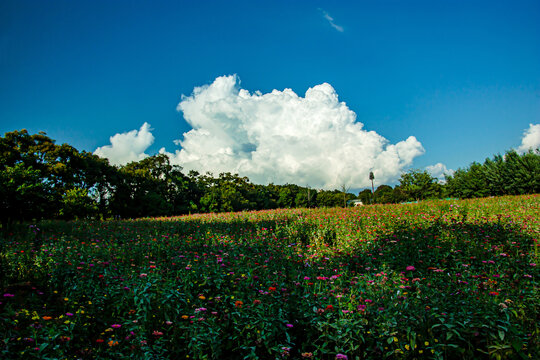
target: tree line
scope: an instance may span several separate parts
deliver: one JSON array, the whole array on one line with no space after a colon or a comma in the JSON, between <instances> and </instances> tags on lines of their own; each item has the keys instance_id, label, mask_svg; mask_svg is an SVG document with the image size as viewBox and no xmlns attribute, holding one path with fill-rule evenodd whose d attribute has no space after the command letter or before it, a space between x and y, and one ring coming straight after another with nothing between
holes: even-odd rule
<instances>
[{"instance_id":1,"label":"tree line","mask_svg":"<svg viewBox=\"0 0 540 360\"><path fill-rule=\"evenodd\" d=\"M325 207L346 206L349 200L360 199L364 204L377 203L394 203L444 197L457 197L461 198L513 194L537 193L540 189L540 156L538 151L521 154L511 151L502 156L498 155L482 164L475 163L446 177L446 184L440 183L426 171L412 170L401 175L398 186L381 185L373 192L369 188L356 195L349 192L345 185L341 190L319 190L293 184L278 185L274 184L264 185L250 183L249 178L229 173L214 174L191 171L185 174L180 166L171 164L166 154L159 154L121 166L110 165L108 160L91 153L78 150L67 144L58 145L44 133L30 134L25 130L7 132L0 140L0 219L4 230L15 221L27 221L38 219L108 218L113 217L130 218L154 216L169 216L200 212L217 212L302 207Z\"/></svg>"}]
</instances>

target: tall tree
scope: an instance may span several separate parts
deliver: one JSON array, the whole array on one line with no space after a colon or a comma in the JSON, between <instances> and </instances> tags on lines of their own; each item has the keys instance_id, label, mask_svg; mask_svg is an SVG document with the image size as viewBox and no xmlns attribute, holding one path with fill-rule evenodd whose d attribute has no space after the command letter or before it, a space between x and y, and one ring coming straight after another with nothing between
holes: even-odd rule
<instances>
[{"instance_id":1,"label":"tall tree","mask_svg":"<svg viewBox=\"0 0 540 360\"><path fill-rule=\"evenodd\" d=\"M374 183L374 179L375 179L374 175L372 171L370 171L369 176L370 182L371 180L372 188L372 193L373 197L372 202L376 201L375 200L375 196Z\"/></svg>"},{"instance_id":2,"label":"tall tree","mask_svg":"<svg viewBox=\"0 0 540 360\"><path fill-rule=\"evenodd\" d=\"M398 186L405 196L407 201L420 200L440 197L442 188L440 184L438 184L437 179L430 175L427 171L415 170L414 169L402 174L399 180L400 184Z\"/></svg>"}]
</instances>

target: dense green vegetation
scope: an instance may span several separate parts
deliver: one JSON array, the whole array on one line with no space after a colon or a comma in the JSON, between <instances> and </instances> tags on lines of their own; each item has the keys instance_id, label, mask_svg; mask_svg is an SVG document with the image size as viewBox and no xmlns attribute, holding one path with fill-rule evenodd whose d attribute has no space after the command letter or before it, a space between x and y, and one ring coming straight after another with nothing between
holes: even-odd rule
<instances>
[{"instance_id":1,"label":"dense green vegetation","mask_svg":"<svg viewBox=\"0 0 540 360\"><path fill-rule=\"evenodd\" d=\"M248 178L228 173L216 175L191 172L185 174L179 166L171 165L167 156L160 154L119 167L110 165L107 160L87 152L81 152L67 144L58 145L43 133L32 135L24 130L6 133L0 140L0 218L4 232L15 221L31 221L39 219L108 218L114 217L129 218L178 215L199 212L219 212L284 208L328 207L345 206L348 200L361 199L364 204L379 203L394 203L446 197L466 198L498 195L540 193L540 153L532 151L521 155L514 151L486 160L484 164L475 163L465 169L460 169L452 176L447 176L447 183L443 185L425 171L412 170L402 175L397 186L379 185L373 195L371 189L364 190L357 196L347 191L346 183L340 190L326 191L291 184L279 185L272 184L266 185L252 184Z\"/></svg>"},{"instance_id":2,"label":"dense green vegetation","mask_svg":"<svg viewBox=\"0 0 540 360\"><path fill-rule=\"evenodd\" d=\"M374 359L457 359L532 359L539 353L538 254L540 208L538 195L523 196L446 201L435 200L403 205L378 205L344 209L295 209L198 215L155 219L63 222L47 220L6 236L0 255L0 340L0 357L12 359L82 359Z\"/></svg>"}]
</instances>

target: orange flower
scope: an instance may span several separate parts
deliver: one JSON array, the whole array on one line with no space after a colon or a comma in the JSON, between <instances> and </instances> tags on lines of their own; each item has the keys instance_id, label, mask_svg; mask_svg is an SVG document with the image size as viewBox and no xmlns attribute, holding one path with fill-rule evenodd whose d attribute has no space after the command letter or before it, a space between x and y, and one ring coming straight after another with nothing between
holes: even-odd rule
<instances>
[{"instance_id":1,"label":"orange flower","mask_svg":"<svg viewBox=\"0 0 540 360\"><path fill-rule=\"evenodd\" d=\"M50 316L43 316L43 320L50 320L53 318Z\"/></svg>"},{"instance_id":2,"label":"orange flower","mask_svg":"<svg viewBox=\"0 0 540 360\"><path fill-rule=\"evenodd\" d=\"M182 315L182 319L186 320L187 319L190 317L187 315Z\"/></svg>"},{"instance_id":3,"label":"orange flower","mask_svg":"<svg viewBox=\"0 0 540 360\"><path fill-rule=\"evenodd\" d=\"M240 308L242 308L243 302L239 300L238 299L235 303L235 307Z\"/></svg>"},{"instance_id":4,"label":"orange flower","mask_svg":"<svg viewBox=\"0 0 540 360\"><path fill-rule=\"evenodd\" d=\"M119 342L114 340L110 340L108 343L108 344L110 347L115 346L119 344Z\"/></svg>"}]
</instances>

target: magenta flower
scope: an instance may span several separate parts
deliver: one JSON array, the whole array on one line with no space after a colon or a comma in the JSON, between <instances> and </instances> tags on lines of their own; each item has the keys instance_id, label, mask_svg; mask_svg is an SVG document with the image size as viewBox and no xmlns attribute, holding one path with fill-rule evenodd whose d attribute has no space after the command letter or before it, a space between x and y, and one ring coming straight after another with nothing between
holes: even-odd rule
<instances>
[{"instance_id":1,"label":"magenta flower","mask_svg":"<svg viewBox=\"0 0 540 360\"><path fill-rule=\"evenodd\" d=\"M414 266L407 266L406 269L408 271L415 271L416 270Z\"/></svg>"},{"instance_id":2,"label":"magenta flower","mask_svg":"<svg viewBox=\"0 0 540 360\"><path fill-rule=\"evenodd\" d=\"M343 360L348 360L348 359L347 355L341 354L340 353L336 355L336 360L340 359Z\"/></svg>"},{"instance_id":3,"label":"magenta flower","mask_svg":"<svg viewBox=\"0 0 540 360\"><path fill-rule=\"evenodd\" d=\"M114 324L110 326L112 327L111 328L117 329L122 327L121 326L120 324L119 324Z\"/></svg>"}]
</instances>

